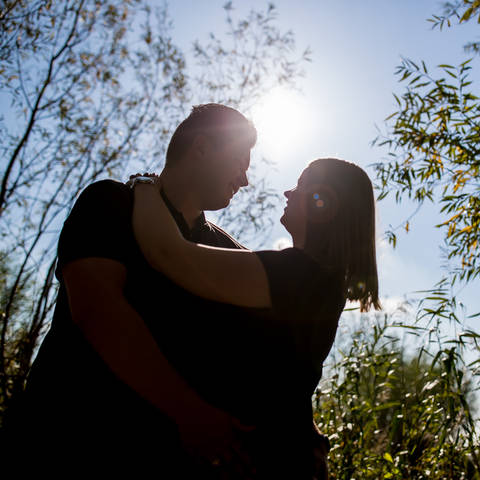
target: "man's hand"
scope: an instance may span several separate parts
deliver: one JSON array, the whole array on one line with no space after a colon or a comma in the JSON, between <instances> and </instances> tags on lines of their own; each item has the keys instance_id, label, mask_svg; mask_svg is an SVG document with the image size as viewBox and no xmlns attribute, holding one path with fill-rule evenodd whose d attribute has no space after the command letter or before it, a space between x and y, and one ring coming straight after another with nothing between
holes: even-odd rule
<instances>
[{"instance_id":1,"label":"man's hand","mask_svg":"<svg viewBox=\"0 0 480 480\"><path fill-rule=\"evenodd\" d=\"M208 463L213 470L229 471L236 476L232 478L253 478L254 470L251 458L242 437L253 431L254 427L244 425L238 420L226 413L205 403L199 406L195 411L191 411L181 419L177 419L180 436L185 448L192 458L203 464Z\"/></svg>"}]
</instances>

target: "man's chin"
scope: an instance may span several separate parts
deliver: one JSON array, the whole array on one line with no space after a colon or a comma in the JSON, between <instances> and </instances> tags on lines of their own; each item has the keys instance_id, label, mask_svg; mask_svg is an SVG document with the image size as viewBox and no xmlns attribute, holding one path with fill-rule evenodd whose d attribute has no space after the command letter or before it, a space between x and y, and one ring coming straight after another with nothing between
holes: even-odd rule
<instances>
[{"instance_id":1,"label":"man's chin","mask_svg":"<svg viewBox=\"0 0 480 480\"><path fill-rule=\"evenodd\" d=\"M221 210L227 207L230 203L231 199L227 199L220 202L221 201L216 202L212 202L208 204L205 208L202 209L205 211L216 211Z\"/></svg>"},{"instance_id":2,"label":"man's chin","mask_svg":"<svg viewBox=\"0 0 480 480\"><path fill-rule=\"evenodd\" d=\"M227 198L223 200L222 205L217 209L223 209L229 206L230 203L232 199L231 197L229 198Z\"/></svg>"}]
</instances>

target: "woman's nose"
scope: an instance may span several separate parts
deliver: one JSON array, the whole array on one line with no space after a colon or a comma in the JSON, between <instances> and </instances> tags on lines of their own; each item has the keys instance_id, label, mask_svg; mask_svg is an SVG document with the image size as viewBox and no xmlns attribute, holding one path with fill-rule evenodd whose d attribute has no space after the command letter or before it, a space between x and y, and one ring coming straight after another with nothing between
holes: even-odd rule
<instances>
[{"instance_id":1,"label":"woman's nose","mask_svg":"<svg viewBox=\"0 0 480 480\"><path fill-rule=\"evenodd\" d=\"M284 196L288 199L290 195L291 191L289 190L288 190L284 192Z\"/></svg>"}]
</instances>

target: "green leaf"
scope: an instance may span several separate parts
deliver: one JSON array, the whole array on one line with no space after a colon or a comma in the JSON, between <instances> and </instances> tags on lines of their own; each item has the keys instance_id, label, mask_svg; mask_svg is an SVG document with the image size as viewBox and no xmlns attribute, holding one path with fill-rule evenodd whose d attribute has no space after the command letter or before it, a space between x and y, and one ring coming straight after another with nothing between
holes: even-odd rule
<instances>
[{"instance_id":1,"label":"green leaf","mask_svg":"<svg viewBox=\"0 0 480 480\"><path fill-rule=\"evenodd\" d=\"M381 411L383 410L401 406L401 403L398 401L394 401L390 402L387 402L375 407L374 410L375 411Z\"/></svg>"},{"instance_id":2,"label":"green leaf","mask_svg":"<svg viewBox=\"0 0 480 480\"><path fill-rule=\"evenodd\" d=\"M465 22L469 20L475 8L471 7L467 9L462 16L459 21L459 23Z\"/></svg>"}]
</instances>

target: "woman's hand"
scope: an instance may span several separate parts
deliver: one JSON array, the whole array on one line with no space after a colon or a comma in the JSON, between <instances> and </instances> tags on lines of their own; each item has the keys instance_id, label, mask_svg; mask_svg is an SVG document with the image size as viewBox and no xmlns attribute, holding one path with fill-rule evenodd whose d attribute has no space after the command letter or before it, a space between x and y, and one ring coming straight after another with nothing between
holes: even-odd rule
<instances>
[{"instance_id":1,"label":"woman's hand","mask_svg":"<svg viewBox=\"0 0 480 480\"><path fill-rule=\"evenodd\" d=\"M151 178L153 179L155 184L156 184L160 187L161 186L160 177L160 176L154 173L150 173L146 172L142 174L138 172L138 173L130 175L129 179L126 183L127 186L133 187L135 182L134 183L135 178L142 177L146 177Z\"/></svg>"}]
</instances>

